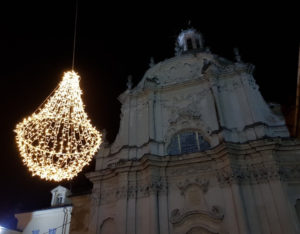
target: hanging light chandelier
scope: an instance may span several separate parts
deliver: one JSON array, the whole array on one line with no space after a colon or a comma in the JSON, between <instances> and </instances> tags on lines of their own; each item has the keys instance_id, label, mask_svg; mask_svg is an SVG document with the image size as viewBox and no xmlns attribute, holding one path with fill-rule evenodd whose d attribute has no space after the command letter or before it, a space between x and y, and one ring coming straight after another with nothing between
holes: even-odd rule
<instances>
[{"instance_id":1,"label":"hanging light chandelier","mask_svg":"<svg viewBox=\"0 0 300 234\"><path fill-rule=\"evenodd\" d=\"M16 134L16 140L23 162L29 169L33 175L37 175L46 180L60 181L65 179L70 180L80 172L91 160L93 156L97 151L101 142L101 134L92 126L88 117L84 110L84 105L81 98L82 92L79 85L79 76L74 70L65 73L62 80L54 91L36 111L17 125L15 130Z\"/></svg>"},{"instance_id":2,"label":"hanging light chandelier","mask_svg":"<svg viewBox=\"0 0 300 234\"><path fill-rule=\"evenodd\" d=\"M31 116L25 118L22 122L18 123L15 129L17 145L24 163L28 168L32 175L37 175L43 179L55 181L69 180L73 178L90 162L97 151L101 143L101 134L92 126L88 117L84 110L84 105L81 98L82 92L79 85L79 75L74 71L75 57L76 34L78 13L78 0L76 0L73 49L72 70L68 72L64 73L62 80L57 87Z\"/></svg>"}]
</instances>

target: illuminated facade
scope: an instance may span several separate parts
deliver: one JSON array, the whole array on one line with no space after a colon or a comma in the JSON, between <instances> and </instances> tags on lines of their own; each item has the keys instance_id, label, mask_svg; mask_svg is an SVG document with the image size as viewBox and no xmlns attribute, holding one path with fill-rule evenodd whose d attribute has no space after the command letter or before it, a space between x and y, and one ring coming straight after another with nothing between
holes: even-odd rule
<instances>
[{"instance_id":1,"label":"illuminated facade","mask_svg":"<svg viewBox=\"0 0 300 234\"><path fill-rule=\"evenodd\" d=\"M127 90L118 97L122 104L120 127L117 137L111 145L104 141L96 159L96 170L86 175L94 184L92 194L72 198L74 207L70 229L72 233L123 234L128 233L147 234L170 233L174 234L193 233L218 234L251 233L299 233L300 201L300 143L290 138L283 116L276 114L264 100L252 75L254 66L243 62L235 49L236 62L230 61L211 53L203 44L202 36L194 28L180 32L177 42L175 57L152 65L135 88L130 83Z\"/></svg>"}]
</instances>

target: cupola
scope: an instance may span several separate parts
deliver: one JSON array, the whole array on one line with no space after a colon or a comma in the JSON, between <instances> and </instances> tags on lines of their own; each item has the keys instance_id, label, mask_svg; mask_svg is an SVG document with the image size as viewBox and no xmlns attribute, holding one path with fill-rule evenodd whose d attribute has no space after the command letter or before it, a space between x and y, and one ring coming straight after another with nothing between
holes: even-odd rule
<instances>
[{"instance_id":1,"label":"cupola","mask_svg":"<svg viewBox=\"0 0 300 234\"><path fill-rule=\"evenodd\" d=\"M52 195L51 206L62 206L66 205L71 204L71 200L67 197L72 194L71 193L68 189L62 186L58 186L52 190L51 191Z\"/></svg>"},{"instance_id":2,"label":"cupola","mask_svg":"<svg viewBox=\"0 0 300 234\"><path fill-rule=\"evenodd\" d=\"M202 50L203 48L203 40L202 35L193 28L188 28L190 29L184 30L179 34L179 35L177 39L176 47L175 51L176 50L177 55L190 51L197 50Z\"/></svg>"}]
</instances>

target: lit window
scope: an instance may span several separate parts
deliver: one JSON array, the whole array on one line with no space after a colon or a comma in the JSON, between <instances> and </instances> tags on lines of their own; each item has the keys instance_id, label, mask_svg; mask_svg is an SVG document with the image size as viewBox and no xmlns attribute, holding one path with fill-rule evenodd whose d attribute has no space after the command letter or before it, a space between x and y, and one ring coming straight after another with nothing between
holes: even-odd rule
<instances>
[{"instance_id":1,"label":"lit window","mask_svg":"<svg viewBox=\"0 0 300 234\"><path fill-rule=\"evenodd\" d=\"M53 229L49 229L49 234L56 234L56 229L55 228Z\"/></svg>"},{"instance_id":2,"label":"lit window","mask_svg":"<svg viewBox=\"0 0 300 234\"><path fill-rule=\"evenodd\" d=\"M33 229L32 234L39 234L39 231L41 230L34 230Z\"/></svg>"},{"instance_id":3,"label":"lit window","mask_svg":"<svg viewBox=\"0 0 300 234\"><path fill-rule=\"evenodd\" d=\"M173 136L168 147L167 152L168 150L168 155L172 155L187 154L191 153L204 151L210 148L210 144L197 132L182 132Z\"/></svg>"}]
</instances>

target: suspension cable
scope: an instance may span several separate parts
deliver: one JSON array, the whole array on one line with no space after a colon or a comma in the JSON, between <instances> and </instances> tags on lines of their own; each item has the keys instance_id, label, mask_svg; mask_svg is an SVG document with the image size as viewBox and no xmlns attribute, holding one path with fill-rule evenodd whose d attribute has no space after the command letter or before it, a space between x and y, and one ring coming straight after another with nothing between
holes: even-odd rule
<instances>
[{"instance_id":1,"label":"suspension cable","mask_svg":"<svg viewBox=\"0 0 300 234\"><path fill-rule=\"evenodd\" d=\"M77 28L78 14L78 0L76 0L75 12L75 16L74 31L73 47L72 67L72 70L74 70L75 63L75 59L76 45Z\"/></svg>"}]
</instances>

